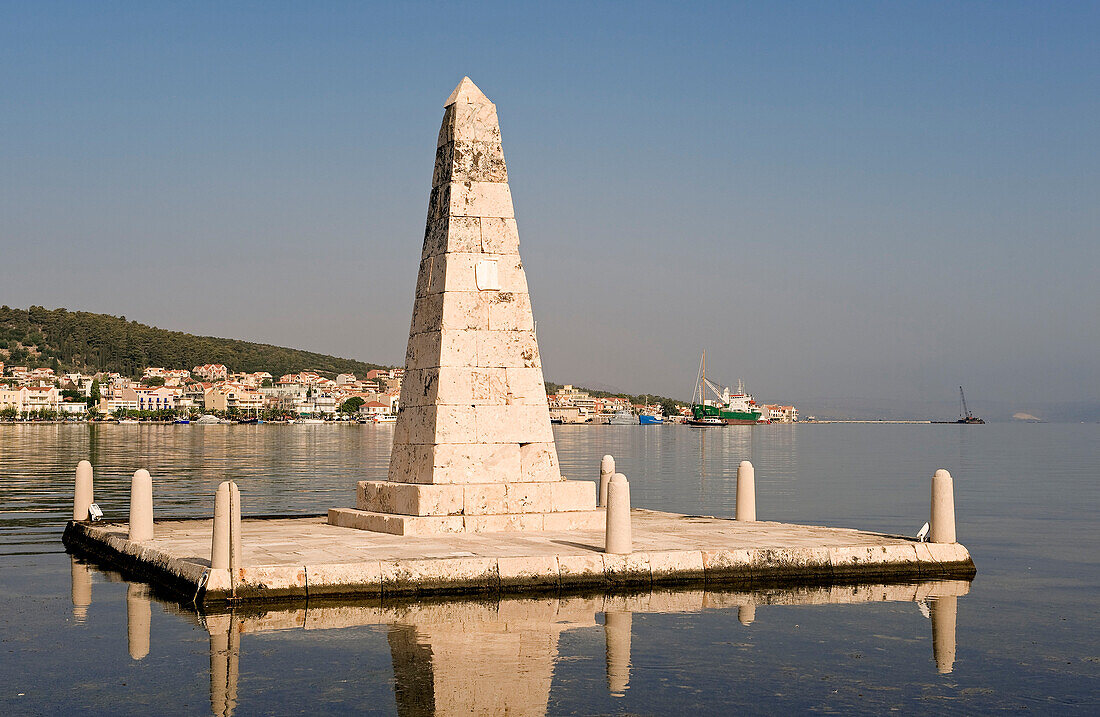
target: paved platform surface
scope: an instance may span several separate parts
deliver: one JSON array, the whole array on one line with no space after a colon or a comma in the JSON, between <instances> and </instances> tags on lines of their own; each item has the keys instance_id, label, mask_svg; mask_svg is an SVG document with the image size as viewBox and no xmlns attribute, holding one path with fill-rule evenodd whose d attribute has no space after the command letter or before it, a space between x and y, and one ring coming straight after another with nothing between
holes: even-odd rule
<instances>
[{"instance_id":1,"label":"paved platform surface","mask_svg":"<svg viewBox=\"0 0 1100 717\"><path fill-rule=\"evenodd\" d=\"M209 569L212 520L158 521L154 539L136 544L128 541L126 524L70 523L64 539L72 547L143 572L208 601L231 599L255 600L316 595L376 595L384 593L503 591L539 588L704 581L731 582L790 581L826 582L830 580L888 576L894 579L973 576L975 566L963 545L922 543L907 538L847 529L766 522L741 522L725 519L636 510L632 512L633 551L629 556L603 553L603 532L591 530L413 536L396 536L328 525L324 517L245 519L242 524L243 558L235 573Z\"/></svg>"}]
</instances>

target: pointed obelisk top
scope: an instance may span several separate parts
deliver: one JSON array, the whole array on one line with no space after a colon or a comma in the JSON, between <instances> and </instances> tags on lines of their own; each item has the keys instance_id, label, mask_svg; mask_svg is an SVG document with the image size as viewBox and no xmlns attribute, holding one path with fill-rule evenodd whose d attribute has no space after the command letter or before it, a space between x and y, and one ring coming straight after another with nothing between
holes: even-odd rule
<instances>
[{"instance_id":1,"label":"pointed obelisk top","mask_svg":"<svg viewBox=\"0 0 1100 717\"><path fill-rule=\"evenodd\" d=\"M468 76L465 76L450 95L445 102L444 108L460 102L465 103L491 103L480 89L472 82Z\"/></svg>"}]
</instances>

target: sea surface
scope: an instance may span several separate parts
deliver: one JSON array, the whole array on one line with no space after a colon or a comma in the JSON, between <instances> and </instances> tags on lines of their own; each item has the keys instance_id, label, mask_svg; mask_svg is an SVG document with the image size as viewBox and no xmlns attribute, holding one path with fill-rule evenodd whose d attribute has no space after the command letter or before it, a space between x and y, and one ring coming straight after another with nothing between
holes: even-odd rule
<instances>
[{"instance_id":1,"label":"sea surface","mask_svg":"<svg viewBox=\"0 0 1100 717\"><path fill-rule=\"evenodd\" d=\"M759 518L912 534L928 519L931 474L944 467L954 475L958 536L974 557L978 575L956 600L923 599L930 587L743 592L693 590L617 596L534 595L522 600L283 605L229 615L200 615L184 602L65 553L60 538L71 507L75 463L88 458L95 468L95 499L109 518L126 518L130 475L139 467L152 472L158 516L210 515L218 482L238 481L245 514L317 513L353 504L356 480L385 477L393 426L323 425L0 425L0 714L494 714L509 707L512 714L773 714L791 712L966 714L1026 710L1039 713L1100 714L1100 424L921 425L811 424L696 429L677 426L556 426L555 433L564 475L595 481L600 457L609 452L630 481L633 506L694 514L733 516L736 465L746 458L755 464ZM932 622L949 605L955 629L940 621L934 650Z\"/></svg>"}]
</instances>

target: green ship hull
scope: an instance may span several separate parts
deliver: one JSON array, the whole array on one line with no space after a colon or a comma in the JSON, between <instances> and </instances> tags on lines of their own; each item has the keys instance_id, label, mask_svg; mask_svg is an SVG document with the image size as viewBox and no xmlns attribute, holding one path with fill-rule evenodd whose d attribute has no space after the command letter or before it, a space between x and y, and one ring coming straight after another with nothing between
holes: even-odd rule
<instances>
[{"instance_id":1,"label":"green ship hull","mask_svg":"<svg viewBox=\"0 0 1100 717\"><path fill-rule=\"evenodd\" d=\"M725 423L734 425L743 424L755 424L759 422L763 412L755 411L743 411L727 410L717 406L706 406L697 404L692 406L693 420L700 420L704 418L719 418Z\"/></svg>"}]
</instances>

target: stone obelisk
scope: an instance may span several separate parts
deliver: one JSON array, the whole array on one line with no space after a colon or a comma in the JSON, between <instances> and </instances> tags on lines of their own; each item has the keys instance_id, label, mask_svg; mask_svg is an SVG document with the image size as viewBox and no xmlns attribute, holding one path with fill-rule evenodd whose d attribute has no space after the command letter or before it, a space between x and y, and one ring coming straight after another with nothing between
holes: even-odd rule
<instances>
[{"instance_id":1,"label":"stone obelisk","mask_svg":"<svg viewBox=\"0 0 1100 717\"><path fill-rule=\"evenodd\" d=\"M595 510L595 483L565 480L560 475L524 268L519 257L519 241L495 105L466 77L447 100L437 146L434 172L388 480L359 482L356 509L332 509L328 521L337 525L398 534L603 528L603 511Z\"/></svg>"}]
</instances>

